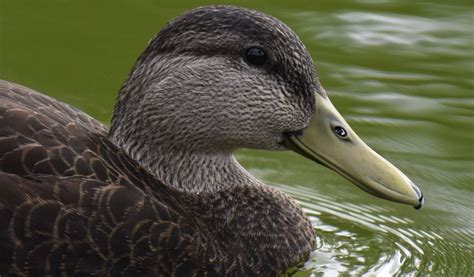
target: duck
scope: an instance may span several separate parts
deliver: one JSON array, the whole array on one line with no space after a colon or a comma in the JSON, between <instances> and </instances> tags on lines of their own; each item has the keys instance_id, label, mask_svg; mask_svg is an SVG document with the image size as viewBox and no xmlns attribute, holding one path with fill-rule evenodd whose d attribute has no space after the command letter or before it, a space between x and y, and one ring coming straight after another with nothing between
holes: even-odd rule
<instances>
[{"instance_id":1,"label":"duck","mask_svg":"<svg viewBox=\"0 0 474 277\"><path fill-rule=\"evenodd\" d=\"M142 276L276 276L306 260L314 247L315 232L303 210L291 197L257 179L241 166L233 155L237 149L246 148L276 151L291 150L338 173L367 192L382 198L420 208L424 200L420 189L402 172L367 146L356 134L332 104L318 79L312 58L295 32L279 20L267 14L244 8L224 5L194 8L173 19L154 36L136 62L118 94L109 128L78 109L29 88L7 81L0 81L0 274L24 276L55 275Z\"/></svg>"}]
</instances>

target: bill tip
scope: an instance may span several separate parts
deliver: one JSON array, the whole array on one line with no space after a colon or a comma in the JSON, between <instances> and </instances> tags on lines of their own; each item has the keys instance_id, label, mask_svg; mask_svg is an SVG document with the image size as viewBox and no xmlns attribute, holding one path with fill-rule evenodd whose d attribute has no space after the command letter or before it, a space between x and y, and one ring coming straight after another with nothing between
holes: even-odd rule
<instances>
[{"instance_id":1,"label":"bill tip","mask_svg":"<svg viewBox=\"0 0 474 277\"><path fill-rule=\"evenodd\" d=\"M418 210L422 208L424 204L424 197L422 194L421 197L420 197L418 202L419 202L417 206L413 207L417 210Z\"/></svg>"}]
</instances>

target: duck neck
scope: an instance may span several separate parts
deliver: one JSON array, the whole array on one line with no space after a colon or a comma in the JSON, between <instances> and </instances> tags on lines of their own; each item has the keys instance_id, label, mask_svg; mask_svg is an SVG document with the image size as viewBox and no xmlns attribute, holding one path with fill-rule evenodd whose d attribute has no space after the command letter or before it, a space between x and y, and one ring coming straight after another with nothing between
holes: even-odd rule
<instances>
[{"instance_id":1,"label":"duck neck","mask_svg":"<svg viewBox=\"0 0 474 277\"><path fill-rule=\"evenodd\" d=\"M178 153L163 153L159 160L147 166L157 177L167 184L172 186L180 190L195 193L210 193L225 190L231 187L240 186L259 183L257 179L250 175L237 161L234 156L230 154L218 153L211 154L205 153L180 152Z\"/></svg>"},{"instance_id":2,"label":"duck neck","mask_svg":"<svg viewBox=\"0 0 474 277\"><path fill-rule=\"evenodd\" d=\"M155 145L151 148L144 144L129 144L111 139L123 149L137 162L164 183L181 191L196 194L217 192L238 186L253 185L258 185L261 183L256 178L252 176L240 165L231 152L215 152L199 150L178 150L174 147L164 144L160 146Z\"/></svg>"}]
</instances>

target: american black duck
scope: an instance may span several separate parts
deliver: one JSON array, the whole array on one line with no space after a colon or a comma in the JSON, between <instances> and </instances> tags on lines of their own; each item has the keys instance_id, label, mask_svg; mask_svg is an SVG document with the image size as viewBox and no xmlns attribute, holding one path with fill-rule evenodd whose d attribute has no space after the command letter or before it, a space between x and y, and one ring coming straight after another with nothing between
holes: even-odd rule
<instances>
[{"instance_id":1,"label":"american black duck","mask_svg":"<svg viewBox=\"0 0 474 277\"><path fill-rule=\"evenodd\" d=\"M421 192L406 176L366 146L333 107L317 78L311 57L295 33L275 18L255 11L229 6L212 6L192 10L171 21L153 38L132 69L117 98L110 129L77 109L22 86L4 81L0 81L0 275L62 275L249 276L274 276L305 259L312 249L315 236L313 229L298 205L285 194L259 181L242 168L232 155L233 151L242 147L275 150L291 149L336 171L370 193L419 208L423 202Z\"/></svg>"}]
</instances>

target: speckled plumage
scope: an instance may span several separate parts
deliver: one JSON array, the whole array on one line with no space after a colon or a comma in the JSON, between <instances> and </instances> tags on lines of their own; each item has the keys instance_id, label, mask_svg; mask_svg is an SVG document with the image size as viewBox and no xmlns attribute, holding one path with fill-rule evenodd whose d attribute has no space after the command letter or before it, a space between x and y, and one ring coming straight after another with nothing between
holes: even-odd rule
<instances>
[{"instance_id":1,"label":"speckled plumage","mask_svg":"<svg viewBox=\"0 0 474 277\"><path fill-rule=\"evenodd\" d=\"M98 275L213 276L274 276L305 258L311 250L314 240L313 229L297 204L284 194L258 181L245 171L232 156L232 151L240 147L283 149L280 144L282 132L303 128L313 111L315 92L324 93L317 82L311 59L296 35L276 19L249 10L223 6L196 9L174 20L155 37L137 62L118 97L110 132L100 123L78 110L27 88L0 80L0 273L35 276L43 274L66 275L94 274ZM255 44L271 48L273 63L261 69L248 66L242 58L242 49Z\"/></svg>"}]
</instances>

